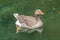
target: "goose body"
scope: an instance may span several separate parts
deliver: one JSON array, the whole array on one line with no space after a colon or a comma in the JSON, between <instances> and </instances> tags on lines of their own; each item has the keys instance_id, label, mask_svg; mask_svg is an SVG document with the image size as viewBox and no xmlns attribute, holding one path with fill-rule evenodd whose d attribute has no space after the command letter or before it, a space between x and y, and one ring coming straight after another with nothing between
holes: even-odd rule
<instances>
[{"instance_id":1,"label":"goose body","mask_svg":"<svg viewBox=\"0 0 60 40\"><path fill-rule=\"evenodd\" d=\"M30 33L33 32L34 30L37 30L37 31L42 31L37 28L39 28L42 27L43 23L41 20L39 15L44 13L40 10L36 10L34 14L34 17L33 16L25 16L25 15L20 15L17 13L14 14L14 16L18 20L16 21L16 25L18 25L17 30L27 31L27 30L30 30L30 31L27 32L30 32ZM20 28L22 28L20 29ZM23 29L23 28L25 28ZM24 29L25 29L25 30ZM31 30L30 29L31 29ZM37 29L38 29L38 30Z\"/></svg>"}]
</instances>

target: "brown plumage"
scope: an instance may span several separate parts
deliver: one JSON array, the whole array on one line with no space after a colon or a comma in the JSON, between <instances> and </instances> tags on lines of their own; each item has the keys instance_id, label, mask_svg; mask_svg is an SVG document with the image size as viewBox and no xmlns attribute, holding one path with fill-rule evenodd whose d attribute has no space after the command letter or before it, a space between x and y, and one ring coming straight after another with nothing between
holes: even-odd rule
<instances>
[{"instance_id":1,"label":"brown plumage","mask_svg":"<svg viewBox=\"0 0 60 40\"><path fill-rule=\"evenodd\" d=\"M36 20L34 17L28 16L21 15L19 16L20 22L20 23L24 23L28 26L31 27L36 24L37 21Z\"/></svg>"}]
</instances>

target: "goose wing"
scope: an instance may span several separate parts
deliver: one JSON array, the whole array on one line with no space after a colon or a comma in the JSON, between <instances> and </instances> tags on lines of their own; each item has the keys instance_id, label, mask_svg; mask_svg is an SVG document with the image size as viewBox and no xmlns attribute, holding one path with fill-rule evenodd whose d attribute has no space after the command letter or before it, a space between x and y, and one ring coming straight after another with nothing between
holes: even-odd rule
<instances>
[{"instance_id":1,"label":"goose wing","mask_svg":"<svg viewBox=\"0 0 60 40\"><path fill-rule=\"evenodd\" d=\"M25 23L27 26L31 27L37 23L35 22L37 22L35 18L30 16L21 15L20 14L19 19L21 23Z\"/></svg>"}]
</instances>

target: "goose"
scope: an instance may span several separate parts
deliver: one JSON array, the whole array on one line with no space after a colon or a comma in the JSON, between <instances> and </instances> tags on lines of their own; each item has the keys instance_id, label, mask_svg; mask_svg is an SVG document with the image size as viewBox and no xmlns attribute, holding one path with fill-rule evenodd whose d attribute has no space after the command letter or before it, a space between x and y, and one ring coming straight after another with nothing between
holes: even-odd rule
<instances>
[{"instance_id":1,"label":"goose","mask_svg":"<svg viewBox=\"0 0 60 40\"><path fill-rule=\"evenodd\" d=\"M27 31L29 33L30 33L36 30L41 33L43 29L43 27L42 29L43 23L41 19L40 20L40 15L44 15L44 14L41 10L37 9L36 11L35 9L34 16L32 16L20 15L17 13L12 14L14 15L14 16L17 20L15 24L16 24L16 33L20 32L18 31L20 30L24 31L22 32Z\"/></svg>"}]
</instances>

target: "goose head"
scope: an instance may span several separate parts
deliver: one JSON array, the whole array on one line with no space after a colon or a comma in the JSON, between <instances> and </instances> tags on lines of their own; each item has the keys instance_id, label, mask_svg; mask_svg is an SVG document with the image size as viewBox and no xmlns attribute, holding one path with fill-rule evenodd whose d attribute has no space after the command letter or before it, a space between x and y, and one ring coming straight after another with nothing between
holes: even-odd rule
<instances>
[{"instance_id":1,"label":"goose head","mask_svg":"<svg viewBox=\"0 0 60 40\"><path fill-rule=\"evenodd\" d=\"M34 16L37 20L40 19L40 15L44 15L44 14L41 10L37 9L38 10L35 10Z\"/></svg>"},{"instance_id":2,"label":"goose head","mask_svg":"<svg viewBox=\"0 0 60 40\"><path fill-rule=\"evenodd\" d=\"M44 13L40 10L39 9L35 10L35 14L34 12L35 16L44 15Z\"/></svg>"}]
</instances>

